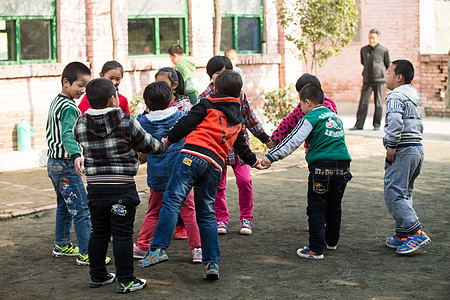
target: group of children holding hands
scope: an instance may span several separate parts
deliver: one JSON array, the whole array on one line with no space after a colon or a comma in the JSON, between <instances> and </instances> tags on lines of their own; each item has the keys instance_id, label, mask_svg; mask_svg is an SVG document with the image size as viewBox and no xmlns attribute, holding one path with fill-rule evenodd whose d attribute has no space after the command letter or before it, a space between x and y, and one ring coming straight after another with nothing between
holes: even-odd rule
<instances>
[{"instance_id":1,"label":"group of children holding hands","mask_svg":"<svg viewBox=\"0 0 450 300\"><path fill-rule=\"evenodd\" d=\"M232 62L225 56L212 57L205 68L212 82L193 105L186 94L182 74L171 68L162 68L156 73L155 82L146 86L143 96L147 109L135 118L130 114L127 99L118 93L118 87L123 76L123 68L117 61L106 62L98 79L90 80L90 69L80 62L69 63L62 73L62 91L51 103L47 123L48 157L48 171L57 195L54 256L76 256L78 264L90 265L90 286L95 288L118 280L117 293L128 293L146 287L146 280L134 277L133 257L139 258L138 267L148 267L168 260L167 251L180 214L185 224L193 262L204 264L203 279L218 279L220 255L218 234L226 234L229 216L225 200L226 168L231 164L238 185L241 226L240 234L252 234L253 198L250 168L265 169L292 153L304 142L309 170L307 199L308 205L309 244L297 250L299 257L323 259L324 249L336 250L339 240L341 217L341 203L347 182L351 180L350 165L351 158L346 146L343 123L337 114L335 102L325 95L317 78L309 74L302 75L296 86L301 101L269 137L256 117L242 89L243 83L241 75L234 71ZM386 245L401 254L411 253L431 241L424 232L412 206L412 188L423 161L423 150L421 144L422 124L419 110L420 94L410 84L415 70L407 60L393 61L388 71L387 87L393 91L388 94L384 144L387 148L385 187L386 203L395 220L396 234L386 240ZM147 181L150 191L148 210L141 227L137 242L133 245L133 228L137 206L141 203L134 180L139 165L138 156L141 163L147 161ZM249 147L247 129L271 149L259 160ZM110 260L105 253L112 238L116 274L107 272L106 265ZM70 243L70 229L73 221L78 247ZM84 172L87 180L86 191L81 177ZM78 108L74 102L84 94Z\"/></svg>"}]
</instances>

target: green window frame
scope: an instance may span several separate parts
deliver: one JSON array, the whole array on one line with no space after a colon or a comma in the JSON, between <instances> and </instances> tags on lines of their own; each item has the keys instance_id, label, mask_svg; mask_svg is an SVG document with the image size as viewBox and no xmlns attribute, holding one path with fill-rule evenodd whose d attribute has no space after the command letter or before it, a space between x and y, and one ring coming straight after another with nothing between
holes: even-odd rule
<instances>
[{"instance_id":1,"label":"green window frame","mask_svg":"<svg viewBox=\"0 0 450 300\"><path fill-rule=\"evenodd\" d=\"M261 44L263 40L264 20L264 13L263 0L260 0L260 14L247 14L225 13L221 13L222 21L222 31L221 40L223 40L224 34L224 24L226 24L223 19L227 18L231 19L231 38L232 44L231 48L235 49L239 54L253 54L262 53L262 49ZM255 19L259 20L258 47L256 50L241 50L239 46L239 33L243 31L239 27L239 21L241 20L243 21L246 20ZM221 52L225 51L228 46L221 45Z\"/></svg>"},{"instance_id":2,"label":"green window frame","mask_svg":"<svg viewBox=\"0 0 450 300\"><path fill-rule=\"evenodd\" d=\"M0 55L0 65L11 65L34 64L55 63L57 60L57 50L56 43L57 45L56 22L56 9L55 0L51 0L52 11L50 15L24 15L20 14L16 15L0 13L0 35L3 34L7 38L0 38L0 52L2 46L7 48L8 59L3 59ZM49 23L48 41L49 55L49 59L24 59L22 56L22 49L25 48L22 39L22 34L21 27L25 27L27 23L32 23L29 21L40 21L38 20L48 21ZM5 42L8 43L12 41L12 50L10 53L8 45L4 45ZM6 23L13 27L11 30L7 30ZM8 33L15 35L11 38L7 37Z\"/></svg>"},{"instance_id":3,"label":"green window frame","mask_svg":"<svg viewBox=\"0 0 450 300\"><path fill-rule=\"evenodd\" d=\"M169 44L166 50L164 47L162 50L161 27L166 28L160 24L166 21L174 21L175 19L179 19L183 28L178 28L180 40L180 45L183 49L185 54L189 55L188 16L188 4L187 0L185 2L185 14L150 14L128 15L128 32L129 36L128 38L129 42L128 47L128 57L132 59L137 58L156 57L154 56L166 57ZM140 21L144 22L147 21L149 27L148 34L152 39L153 49L148 53L139 54L129 53L132 52L137 52L130 48L130 23L134 21Z\"/></svg>"}]
</instances>

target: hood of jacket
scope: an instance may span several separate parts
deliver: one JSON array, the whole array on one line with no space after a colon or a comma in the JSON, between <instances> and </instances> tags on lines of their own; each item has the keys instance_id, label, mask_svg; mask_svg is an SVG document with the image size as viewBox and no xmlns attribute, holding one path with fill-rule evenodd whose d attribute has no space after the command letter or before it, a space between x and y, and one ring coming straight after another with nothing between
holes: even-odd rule
<instances>
[{"instance_id":1,"label":"hood of jacket","mask_svg":"<svg viewBox=\"0 0 450 300\"><path fill-rule=\"evenodd\" d=\"M232 97L222 94L213 94L206 97L206 99L210 101L214 107L223 112L226 116L227 120L230 124L235 125L243 122L242 115L240 108L241 108L240 101L238 98Z\"/></svg>"},{"instance_id":2,"label":"hood of jacket","mask_svg":"<svg viewBox=\"0 0 450 300\"><path fill-rule=\"evenodd\" d=\"M399 97L400 99L404 99L406 98L410 100L415 106L419 106L421 102L421 99L419 91L416 88L409 84L404 84L396 88L391 92L389 94L395 95Z\"/></svg>"},{"instance_id":3,"label":"hood of jacket","mask_svg":"<svg viewBox=\"0 0 450 300\"><path fill-rule=\"evenodd\" d=\"M124 112L120 108L116 108L94 109L91 108L86 111L84 115L86 119L86 126L91 134L101 137L105 137L111 134L118 126L122 121L125 116Z\"/></svg>"},{"instance_id":4,"label":"hood of jacket","mask_svg":"<svg viewBox=\"0 0 450 300\"><path fill-rule=\"evenodd\" d=\"M152 111L147 114L143 115L139 115L135 118L140 122L141 126L155 138L159 140L164 137L166 137L169 129L173 127L178 120L186 114L175 107L170 107L164 110Z\"/></svg>"}]
</instances>

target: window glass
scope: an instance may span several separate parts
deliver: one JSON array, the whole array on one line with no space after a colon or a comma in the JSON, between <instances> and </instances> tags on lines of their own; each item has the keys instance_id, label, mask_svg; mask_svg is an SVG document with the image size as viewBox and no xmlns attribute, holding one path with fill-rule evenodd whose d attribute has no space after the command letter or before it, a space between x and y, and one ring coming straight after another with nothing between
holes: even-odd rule
<instances>
[{"instance_id":1,"label":"window glass","mask_svg":"<svg viewBox=\"0 0 450 300\"><path fill-rule=\"evenodd\" d=\"M261 0L248 0L244 1L240 0L228 0L226 1L220 1L221 7L221 13L224 14L236 14L240 15L245 14L258 14L258 16L261 12Z\"/></svg>"},{"instance_id":2,"label":"window glass","mask_svg":"<svg viewBox=\"0 0 450 300\"><path fill-rule=\"evenodd\" d=\"M238 51L259 51L260 47L260 23L259 25L260 19L258 18L238 18Z\"/></svg>"},{"instance_id":3,"label":"window glass","mask_svg":"<svg viewBox=\"0 0 450 300\"><path fill-rule=\"evenodd\" d=\"M53 15L53 0L0 0L0 15L5 16L25 16L48 15Z\"/></svg>"},{"instance_id":4,"label":"window glass","mask_svg":"<svg viewBox=\"0 0 450 300\"><path fill-rule=\"evenodd\" d=\"M136 55L155 54L154 35L154 19L132 19L128 21L128 55Z\"/></svg>"},{"instance_id":5,"label":"window glass","mask_svg":"<svg viewBox=\"0 0 450 300\"><path fill-rule=\"evenodd\" d=\"M233 48L233 18L229 17L224 17L226 18L222 18L221 31L221 40L220 51L224 51L230 48Z\"/></svg>"},{"instance_id":6,"label":"window glass","mask_svg":"<svg viewBox=\"0 0 450 300\"><path fill-rule=\"evenodd\" d=\"M50 25L50 20L21 20L20 25L21 54L21 60L47 60L51 59Z\"/></svg>"},{"instance_id":7,"label":"window glass","mask_svg":"<svg viewBox=\"0 0 450 300\"><path fill-rule=\"evenodd\" d=\"M128 15L164 15L186 14L186 0L155 0L151 1L147 0L128 0Z\"/></svg>"},{"instance_id":8,"label":"window glass","mask_svg":"<svg viewBox=\"0 0 450 300\"><path fill-rule=\"evenodd\" d=\"M6 21L4 20L0 20L0 61L15 61L15 54L16 50L15 45L15 21L11 20Z\"/></svg>"},{"instance_id":9,"label":"window glass","mask_svg":"<svg viewBox=\"0 0 450 300\"><path fill-rule=\"evenodd\" d=\"M180 18L159 18L160 48L160 53L164 54L168 53L168 49L172 44L176 44L183 45L184 43L184 19Z\"/></svg>"}]
</instances>

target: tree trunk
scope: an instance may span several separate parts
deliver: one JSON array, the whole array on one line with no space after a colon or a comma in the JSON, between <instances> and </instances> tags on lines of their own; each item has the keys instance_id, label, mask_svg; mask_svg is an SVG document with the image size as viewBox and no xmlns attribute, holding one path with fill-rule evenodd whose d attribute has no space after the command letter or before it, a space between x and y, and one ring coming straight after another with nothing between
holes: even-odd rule
<instances>
[{"instance_id":1,"label":"tree trunk","mask_svg":"<svg viewBox=\"0 0 450 300\"><path fill-rule=\"evenodd\" d=\"M118 60L118 39L119 41L118 33L118 29L116 26L117 22L116 18L117 20L115 9L115 0L110 0L110 13L111 23L112 43L112 54L113 60Z\"/></svg>"},{"instance_id":2,"label":"tree trunk","mask_svg":"<svg viewBox=\"0 0 450 300\"><path fill-rule=\"evenodd\" d=\"M214 55L218 55L220 53L221 33L221 15L220 0L214 0L214 12L215 16L214 21L214 40L213 51Z\"/></svg>"}]
</instances>

